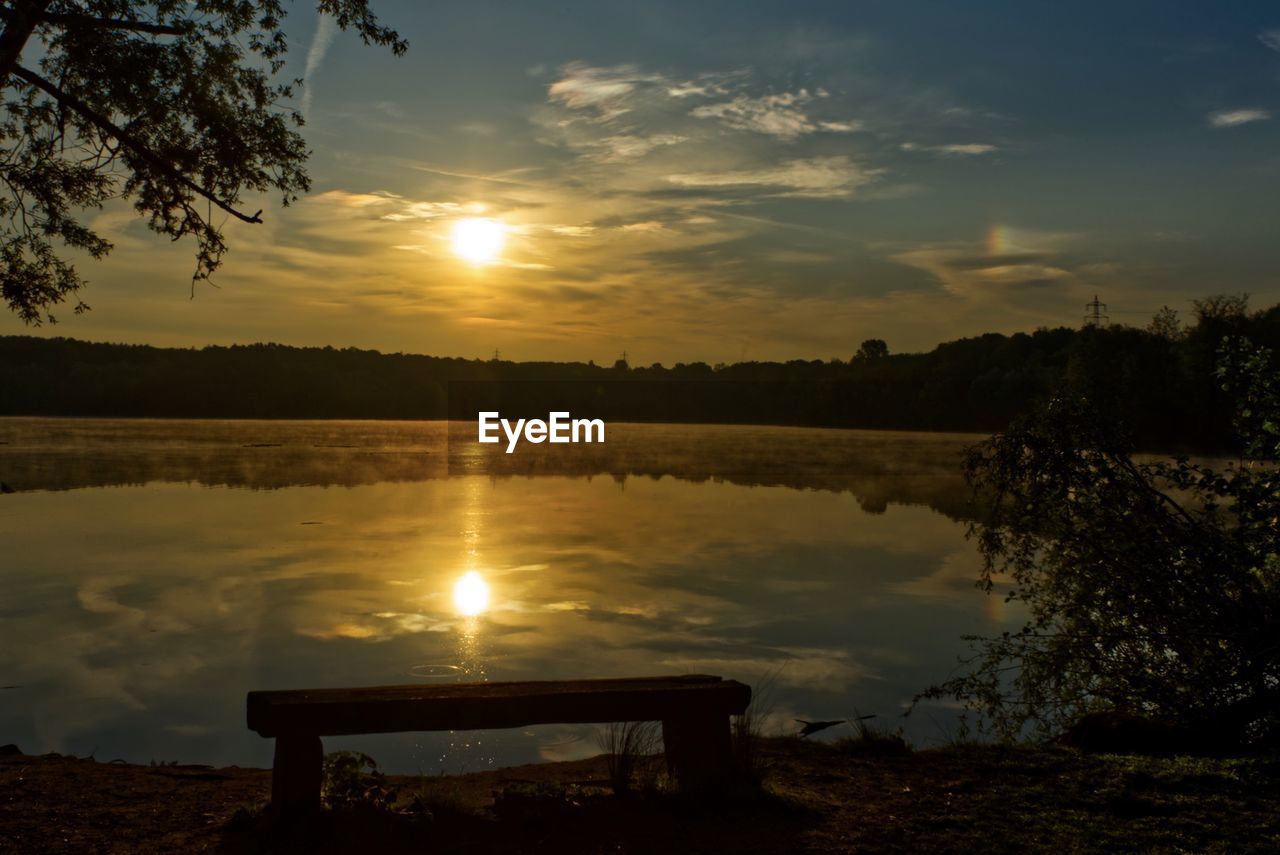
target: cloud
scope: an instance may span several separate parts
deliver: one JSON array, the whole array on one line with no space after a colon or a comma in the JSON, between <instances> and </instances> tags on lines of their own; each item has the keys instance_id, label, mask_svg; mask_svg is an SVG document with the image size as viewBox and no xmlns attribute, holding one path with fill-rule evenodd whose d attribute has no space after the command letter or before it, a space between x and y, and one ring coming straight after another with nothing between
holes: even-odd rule
<instances>
[{"instance_id":1,"label":"cloud","mask_svg":"<svg viewBox=\"0 0 1280 855\"><path fill-rule=\"evenodd\" d=\"M680 99L697 97L708 98L723 96L729 94L735 86L739 86L750 78L750 70L741 69L736 71L722 72L706 72L699 74L693 79L676 82L672 81L667 84L666 93L669 97Z\"/></svg>"},{"instance_id":2,"label":"cloud","mask_svg":"<svg viewBox=\"0 0 1280 855\"><path fill-rule=\"evenodd\" d=\"M490 137L495 135L498 131L498 127L492 122L474 121L461 124L457 126L457 130L463 133L475 136Z\"/></svg>"},{"instance_id":3,"label":"cloud","mask_svg":"<svg viewBox=\"0 0 1280 855\"><path fill-rule=\"evenodd\" d=\"M485 207L478 203L467 203L418 201L420 202L407 202L398 209L382 215L381 219L396 222L437 219L442 216L483 213Z\"/></svg>"},{"instance_id":4,"label":"cloud","mask_svg":"<svg viewBox=\"0 0 1280 855\"><path fill-rule=\"evenodd\" d=\"M550 100L574 110L589 110L594 112L598 121L608 121L628 112L631 108L628 102L632 94L641 86L664 83L665 79L661 75L640 72L635 66L594 67L578 61L564 66L561 78L550 85L548 95Z\"/></svg>"},{"instance_id":5,"label":"cloud","mask_svg":"<svg viewBox=\"0 0 1280 855\"><path fill-rule=\"evenodd\" d=\"M314 79L328 50L336 35L333 18L320 12L316 29L307 54L303 77L304 85L301 103L301 112L304 117L309 119L314 89Z\"/></svg>"},{"instance_id":6,"label":"cloud","mask_svg":"<svg viewBox=\"0 0 1280 855\"><path fill-rule=\"evenodd\" d=\"M547 88L548 103L569 110L571 115L543 115L538 121L561 137L560 143L572 148L594 147L601 149L588 157L601 161L633 159L647 153L655 147L695 137L710 139L706 132L697 129L711 119L723 128L768 136L781 141L791 141L816 133L849 133L863 129L862 123L845 117L816 115L818 103L832 96L822 87L763 94L753 90L751 75L748 71L707 72L685 81L629 65L603 67L574 62L562 67L559 78ZM622 134L584 141L591 125L610 124L625 116L633 128ZM634 127L662 128L666 133L639 133Z\"/></svg>"},{"instance_id":7,"label":"cloud","mask_svg":"<svg viewBox=\"0 0 1280 855\"><path fill-rule=\"evenodd\" d=\"M577 61L562 66L545 91L546 100L530 117L540 131L538 141L576 156L570 161L556 161L550 170L572 169L572 182L600 202L600 210L559 222L591 222L604 229L612 216L620 223L659 219L672 227L695 211L713 205L736 205L776 198L846 198L884 174L872 153L834 150L832 135L845 135L884 125L901 126L911 122L922 134L935 126L940 108L930 107L918 121L895 114L885 117L883 92L854 97L847 91L813 84L803 87L765 89L770 83L751 70L707 71L679 76L640 65L599 66ZM943 145L920 146L920 150L945 158L977 157L998 151L994 144L963 139ZM919 188L881 185L859 191L859 198L896 197ZM861 111L871 119L852 118ZM694 189L707 191L695 199Z\"/></svg>"},{"instance_id":8,"label":"cloud","mask_svg":"<svg viewBox=\"0 0 1280 855\"><path fill-rule=\"evenodd\" d=\"M1259 33L1258 38L1261 43L1272 50L1280 52L1280 29L1270 29Z\"/></svg>"},{"instance_id":9,"label":"cloud","mask_svg":"<svg viewBox=\"0 0 1280 855\"><path fill-rule=\"evenodd\" d=\"M666 227L662 222L655 220L644 221L626 224L621 226L621 230L626 232L641 233L654 233L666 231Z\"/></svg>"},{"instance_id":10,"label":"cloud","mask_svg":"<svg viewBox=\"0 0 1280 855\"><path fill-rule=\"evenodd\" d=\"M931 145L923 145L910 142L900 144L900 150L907 151L932 152L946 157L969 156L978 156L998 152L998 147L992 144L978 143Z\"/></svg>"},{"instance_id":11,"label":"cloud","mask_svg":"<svg viewBox=\"0 0 1280 855\"><path fill-rule=\"evenodd\" d=\"M1042 301L1036 294L1048 287L1071 302L1096 284L1083 266L1069 264L1066 253L1076 237L1066 234L1034 231L997 226L992 229L982 244L959 241L925 245L889 255L889 259L929 273L945 291L955 296L981 302L996 301L1010 306L1020 303Z\"/></svg>"},{"instance_id":12,"label":"cloud","mask_svg":"<svg viewBox=\"0 0 1280 855\"><path fill-rule=\"evenodd\" d=\"M331 190L310 197L313 201L361 211L370 211L378 219L396 222L436 219L440 217L454 215L473 215L485 212L484 205L475 202L461 203L449 201L415 201L387 191L377 191L370 193L354 193L341 190Z\"/></svg>"},{"instance_id":13,"label":"cloud","mask_svg":"<svg viewBox=\"0 0 1280 855\"><path fill-rule=\"evenodd\" d=\"M882 174L883 170L866 168L854 163L845 155L791 160L776 166L757 169L679 173L666 176L668 181L679 186L712 188L763 187L783 191L781 195L818 198L849 196L856 188L872 181Z\"/></svg>"},{"instance_id":14,"label":"cloud","mask_svg":"<svg viewBox=\"0 0 1280 855\"><path fill-rule=\"evenodd\" d=\"M697 83L688 82L674 85L667 88L667 93L670 97L677 98L684 98L694 96L704 96L716 94L714 90L706 85Z\"/></svg>"},{"instance_id":15,"label":"cloud","mask_svg":"<svg viewBox=\"0 0 1280 855\"><path fill-rule=\"evenodd\" d=\"M583 155L588 159L604 163L612 163L628 161L637 159L660 147L675 145L688 140L687 136L669 133L646 136L628 134L616 135L588 141L583 144L589 150Z\"/></svg>"},{"instance_id":16,"label":"cloud","mask_svg":"<svg viewBox=\"0 0 1280 855\"><path fill-rule=\"evenodd\" d=\"M858 123L849 121L816 121L808 116L801 106L829 95L826 91L820 89L813 93L804 88L796 92L772 94L756 97L741 95L726 102L703 105L692 110L690 116L716 119L729 128L754 132L785 140L791 140L821 130L832 132L849 132L859 129Z\"/></svg>"},{"instance_id":17,"label":"cloud","mask_svg":"<svg viewBox=\"0 0 1280 855\"><path fill-rule=\"evenodd\" d=\"M986 260L961 248L925 248L891 256L892 260L929 272L946 291L955 296L978 300L994 298L1007 298L1017 291L1055 284L1068 285L1073 283L1074 278L1070 271L1041 259L1037 254L1028 254L1024 257Z\"/></svg>"},{"instance_id":18,"label":"cloud","mask_svg":"<svg viewBox=\"0 0 1280 855\"><path fill-rule=\"evenodd\" d=\"M1212 113L1208 116L1208 123L1214 128L1233 127L1259 121L1269 120L1272 116L1268 111L1254 108L1240 109L1219 111Z\"/></svg>"},{"instance_id":19,"label":"cloud","mask_svg":"<svg viewBox=\"0 0 1280 855\"><path fill-rule=\"evenodd\" d=\"M311 195L311 200L357 209L370 208L376 206L396 203L403 200L402 196L384 191L377 191L370 193L356 193L340 190L334 190Z\"/></svg>"}]
</instances>

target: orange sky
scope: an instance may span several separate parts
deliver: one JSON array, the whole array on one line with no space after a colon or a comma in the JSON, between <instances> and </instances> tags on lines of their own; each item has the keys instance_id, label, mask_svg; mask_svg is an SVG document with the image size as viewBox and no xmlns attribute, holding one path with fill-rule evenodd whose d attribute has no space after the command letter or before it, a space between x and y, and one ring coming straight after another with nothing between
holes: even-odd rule
<instances>
[{"instance_id":1,"label":"orange sky","mask_svg":"<svg viewBox=\"0 0 1280 855\"><path fill-rule=\"evenodd\" d=\"M90 217L116 248L106 262L81 261L91 310L35 334L183 346L270 341L463 356L610 361L625 349L633 363L849 357L865 337L885 338L893 351L923 350L958 336L1080 323L1084 303L1099 293L1117 320L1141 325L1164 304L1186 311L1190 298L1249 290L1256 306L1280 299L1273 225L1280 62L1280 18L1260 2L1216 9L1191 4L1167 16L1101 4L1061 12L998 2L960 12L955 4L725 3L571 4L555 11L498 1L425 11L416 3L384 2L379 13L412 43L402 60L369 48L303 11L290 17L292 75L306 74L305 114L315 191L284 211L270 199L244 201L246 210L265 208L265 225L227 224L231 250L214 281L191 290L192 247L151 235L124 204ZM460 222L479 218L499 224L503 245L483 264L451 239ZM6 314L0 334L33 332Z\"/></svg>"}]
</instances>

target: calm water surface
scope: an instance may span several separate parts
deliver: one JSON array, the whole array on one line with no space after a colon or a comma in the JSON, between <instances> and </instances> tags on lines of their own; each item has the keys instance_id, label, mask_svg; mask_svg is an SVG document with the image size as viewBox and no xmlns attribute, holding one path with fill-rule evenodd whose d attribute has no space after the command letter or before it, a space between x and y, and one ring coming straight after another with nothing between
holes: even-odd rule
<instances>
[{"instance_id":1,"label":"calm water surface","mask_svg":"<svg viewBox=\"0 0 1280 855\"><path fill-rule=\"evenodd\" d=\"M29 753L52 751L114 759L269 765L272 745L244 728L244 694L251 689L706 672L769 685L770 726L790 729L792 718L841 718L873 712L920 744L946 738L955 713L937 705L898 718L913 693L954 668L963 634L996 631L1013 618L973 588L978 556L964 536L966 505L957 456L972 436L717 426L611 425L604 447L522 446L511 456L474 443L473 425L380 422L141 421L0 419L0 478L18 491L0 498L4 595L0 607L0 742L15 742ZM599 753L592 727L550 726L518 731L371 736L325 740L328 748L359 746L392 771L450 772ZM488 596L456 596L457 582L478 573Z\"/></svg>"}]
</instances>

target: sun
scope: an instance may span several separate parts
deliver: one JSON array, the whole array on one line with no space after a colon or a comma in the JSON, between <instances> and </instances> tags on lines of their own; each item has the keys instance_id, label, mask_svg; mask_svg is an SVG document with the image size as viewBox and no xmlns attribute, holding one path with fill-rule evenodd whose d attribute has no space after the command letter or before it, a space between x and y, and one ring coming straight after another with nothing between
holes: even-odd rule
<instances>
[{"instance_id":1,"label":"sun","mask_svg":"<svg viewBox=\"0 0 1280 855\"><path fill-rule=\"evenodd\" d=\"M454 224L451 237L452 249L456 255L474 264L488 264L494 262L501 252L506 240L506 227L497 221L487 218L467 218L459 220Z\"/></svg>"}]
</instances>

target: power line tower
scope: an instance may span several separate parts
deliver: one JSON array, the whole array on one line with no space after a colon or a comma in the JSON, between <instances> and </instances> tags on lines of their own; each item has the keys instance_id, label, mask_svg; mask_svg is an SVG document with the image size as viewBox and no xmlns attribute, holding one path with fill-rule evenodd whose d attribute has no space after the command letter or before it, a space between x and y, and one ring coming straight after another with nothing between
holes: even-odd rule
<instances>
[{"instance_id":1,"label":"power line tower","mask_svg":"<svg viewBox=\"0 0 1280 855\"><path fill-rule=\"evenodd\" d=\"M1085 305L1087 312L1084 316L1084 326L1101 328L1109 323L1109 316L1107 313L1107 304L1101 303L1095 294L1094 300Z\"/></svg>"}]
</instances>

